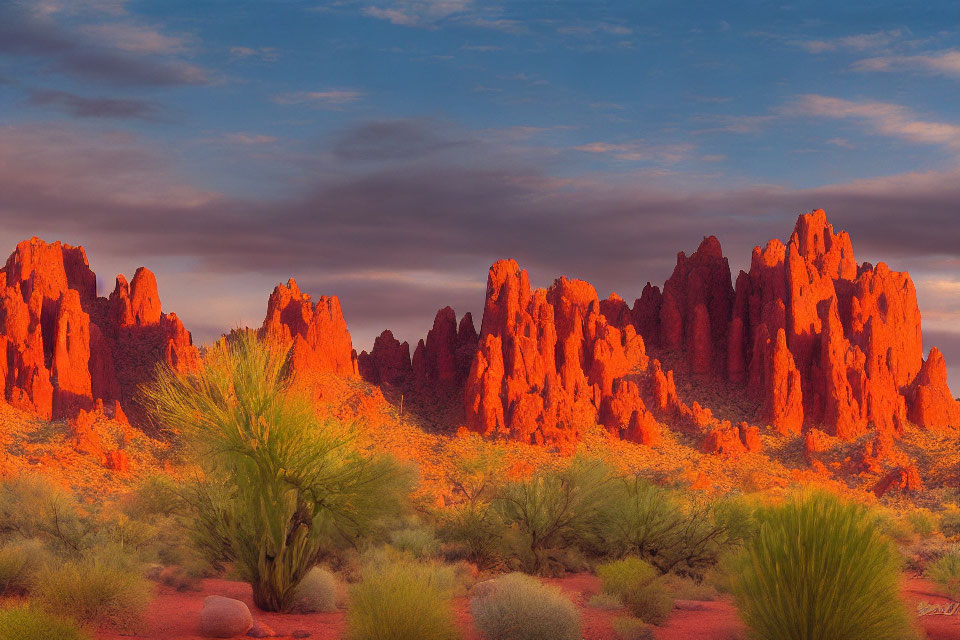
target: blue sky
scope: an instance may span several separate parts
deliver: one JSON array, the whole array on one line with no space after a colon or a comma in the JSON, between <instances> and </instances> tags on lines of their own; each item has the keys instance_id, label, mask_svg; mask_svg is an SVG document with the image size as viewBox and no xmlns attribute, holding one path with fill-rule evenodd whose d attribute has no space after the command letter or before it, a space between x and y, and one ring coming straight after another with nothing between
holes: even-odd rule
<instances>
[{"instance_id":1,"label":"blue sky","mask_svg":"<svg viewBox=\"0 0 960 640\"><path fill-rule=\"evenodd\" d=\"M960 205L960 7L956 3L480 2L449 0L202 2L98 0L6 1L0 5L0 237L7 248L30 234L84 245L107 290L114 275L145 263L158 273L165 309L177 311L202 342L235 324L259 324L272 285L293 275L311 294L339 294L358 348L387 326L411 341L424 334L439 306L480 312L487 265L499 257L516 257L541 286L561 274L589 279L603 296L613 290L632 301L647 280L662 284L681 249L690 253L706 233L718 235L734 269L748 266L751 246L789 235L797 213L823 206L836 226L851 232L858 258L909 270L917 283L927 343L942 345L951 365L960 366Z\"/></svg>"}]
</instances>

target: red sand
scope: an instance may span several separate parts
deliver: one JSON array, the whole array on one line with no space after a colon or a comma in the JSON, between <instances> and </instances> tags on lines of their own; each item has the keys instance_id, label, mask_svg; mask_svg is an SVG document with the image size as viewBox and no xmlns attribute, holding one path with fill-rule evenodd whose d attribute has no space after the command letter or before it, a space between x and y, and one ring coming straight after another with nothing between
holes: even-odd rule
<instances>
[{"instance_id":1,"label":"red sand","mask_svg":"<svg viewBox=\"0 0 960 640\"><path fill-rule=\"evenodd\" d=\"M200 612L204 597L215 594L239 599L247 603L257 620L267 625L284 638L290 638L295 631L308 631L312 640L339 640L345 628L345 615L343 611L326 614L281 614L261 612L253 606L250 588L247 584L222 580L204 580L201 591L180 593L166 587L160 587L147 615L145 628L140 635L131 636L103 630L98 636L99 640L147 639L154 640L202 640L197 634ZM718 600L706 602L679 601L666 626L654 628L656 640L738 640L746 637L746 630L728 596ZM599 579L589 574L576 574L558 579L548 579L544 581L559 586L581 608L585 640L616 640L611 625L613 619L627 614L622 610L607 611L590 608L586 604L590 596L600 591ZM917 619L929 640L960 640L960 615L950 616L924 616ZM938 595L930 581L916 578L906 578L903 587L903 595L914 611L918 602L945 603L948 599ZM456 617L463 631L463 640L482 640L474 630L470 616L468 598L462 597L455 600Z\"/></svg>"}]
</instances>

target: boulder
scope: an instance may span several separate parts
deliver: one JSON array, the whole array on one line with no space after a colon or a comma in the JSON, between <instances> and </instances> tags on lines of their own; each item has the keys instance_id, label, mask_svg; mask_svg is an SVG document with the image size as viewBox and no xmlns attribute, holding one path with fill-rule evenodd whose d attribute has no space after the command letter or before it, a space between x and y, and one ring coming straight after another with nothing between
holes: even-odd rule
<instances>
[{"instance_id":1,"label":"boulder","mask_svg":"<svg viewBox=\"0 0 960 640\"><path fill-rule=\"evenodd\" d=\"M200 634L205 637L220 638L231 638L244 635L253 627L253 618L246 604L239 600L213 595L205 598L203 604L200 617Z\"/></svg>"}]
</instances>

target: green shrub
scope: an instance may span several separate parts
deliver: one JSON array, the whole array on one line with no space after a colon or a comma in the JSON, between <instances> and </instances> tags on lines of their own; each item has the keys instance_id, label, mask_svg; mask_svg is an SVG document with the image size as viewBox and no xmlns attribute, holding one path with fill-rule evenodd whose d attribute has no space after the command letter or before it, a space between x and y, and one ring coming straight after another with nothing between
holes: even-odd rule
<instances>
[{"instance_id":1,"label":"green shrub","mask_svg":"<svg viewBox=\"0 0 960 640\"><path fill-rule=\"evenodd\" d=\"M610 557L638 556L653 564L662 574L677 570L700 571L715 564L720 554L749 536L755 527L752 515L753 508L743 500L728 500L716 503L694 500L675 491L660 487L639 476L620 477L609 487L592 523L592 542L597 553Z\"/></svg>"},{"instance_id":2,"label":"green shrub","mask_svg":"<svg viewBox=\"0 0 960 640\"><path fill-rule=\"evenodd\" d=\"M940 519L940 530L943 535L949 537L960 536L960 508L953 506L942 512Z\"/></svg>"},{"instance_id":3,"label":"green shrub","mask_svg":"<svg viewBox=\"0 0 960 640\"><path fill-rule=\"evenodd\" d=\"M325 549L337 542L351 541L370 530L378 519L397 510L408 485L391 459L362 454L343 425L318 422L311 398L294 386L286 355L244 332L231 341L221 341L207 351L202 367L192 375L161 368L154 384L144 388L144 399L162 425L180 432L189 452L203 469L202 480L186 498L197 514L198 541L211 561L233 560L240 575L252 585L255 604L265 611L288 611L293 604L296 587Z\"/></svg>"},{"instance_id":4,"label":"green shrub","mask_svg":"<svg viewBox=\"0 0 960 640\"><path fill-rule=\"evenodd\" d=\"M429 558L438 556L440 552L440 544L432 530L424 526L417 526L404 528L391 533L390 538L391 545L399 550L408 552L418 558Z\"/></svg>"},{"instance_id":5,"label":"green shrub","mask_svg":"<svg viewBox=\"0 0 960 640\"><path fill-rule=\"evenodd\" d=\"M491 581L484 590L471 600L470 606L476 628L486 640L581 640L580 617L576 607L558 588L542 584L537 578L518 573L510 573Z\"/></svg>"},{"instance_id":6,"label":"green shrub","mask_svg":"<svg viewBox=\"0 0 960 640\"><path fill-rule=\"evenodd\" d=\"M89 636L80 629L73 621L57 617L37 608L26 606L0 609L0 640L89 640Z\"/></svg>"},{"instance_id":7,"label":"green shrub","mask_svg":"<svg viewBox=\"0 0 960 640\"><path fill-rule=\"evenodd\" d=\"M382 557L364 567L361 581L352 588L347 615L347 640L454 640L459 637L451 603L452 571L429 563L419 563L410 559L392 560Z\"/></svg>"},{"instance_id":8,"label":"green shrub","mask_svg":"<svg viewBox=\"0 0 960 640\"><path fill-rule=\"evenodd\" d=\"M960 600L960 551L945 555L930 565L927 570L927 575L945 589L948 594L955 600Z\"/></svg>"},{"instance_id":9,"label":"green shrub","mask_svg":"<svg viewBox=\"0 0 960 640\"><path fill-rule=\"evenodd\" d=\"M665 586L675 599L682 600L705 601L711 601L717 599L719 594L716 586L706 579L699 581L686 576L681 576L674 574L663 576L662 580Z\"/></svg>"},{"instance_id":10,"label":"green shrub","mask_svg":"<svg viewBox=\"0 0 960 640\"><path fill-rule=\"evenodd\" d=\"M149 583L136 573L123 566L108 563L102 559L94 557L80 561L70 561L57 566L49 566L38 574L35 594L38 602L48 610L67 613L83 626L108 624L122 631L133 631L140 622L152 596L152 589Z\"/></svg>"},{"instance_id":11,"label":"green shrub","mask_svg":"<svg viewBox=\"0 0 960 640\"><path fill-rule=\"evenodd\" d=\"M604 503L612 478L612 472L601 462L577 457L565 468L541 470L529 478L507 484L498 493L492 504L501 521L512 529L521 540L514 548L520 555L522 567L530 573L540 571L544 565L546 550L568 541L575 541L584 536Z\"/></svg>"},{"instance_id":12,"label":"green shrub","mask_svg":"<svg viewBox=\"0 0 960 640\"><path fill-rule=\"evenodd\" d=\"M936 516L929 510L924 508L920 508L911 511L906 515L906 519L915 533L924 536L930 535L936 531L938 526L938 522Z\"/></svg>"},{"instance_id":13,"label":"green shrub","mask_svg":"<svg viewBox=\"0 0 960 640\"><path fill-rule=\"evenodd\" d=\"M619 596L614 594L604 592L591 596L587 604L592 608L604 610L613 610L623 608L623 603Z\"/></svg>"},{"instance_id":14,"label":"green shrub","mask_svg":"<svg viewBox=\"0 0 960 640\"><path fill-rule=\"evenodd\" d=\"M313 567L306 575L297 587L295 598L295 608L299 611L306 613L318 613L331 612L337 610L338 590L338 582L335 575L327 569L320 567Z\"/></svg>"},{"instance_id":15,"label":"green shrub","mask_svg":"<svg viewBox=\"0 0 960 640\"><path fill-rule=\"evenodd\" d=\"M742 617L758 639L801 640L820 638L842 638L846 640L877 640L914 638L907 613L899 594L899 559L893 543L880 532L876 518L860 505L844 502L825 492L792 498L781 505L762 509L758 514L761 524L758 535L748 542L736 565L736 572L731 576L735 597Z\"/></svg>"},{"instance_id":16,"label":"green shrub","mask_svg":"<svg viewBox=\"0 0 960 640\"><path fill-rule=\"evenodd\" d=\"M666 620L673 608L673 600L663 579L659 577L657 570L650 564L636 557L629 557L621 560L597 566L597 574L603 583L604 592L618 596L627 608L637 617L647 623L659 625Z\"/></svg>"},{"instance_id":17,"label":"green shrub","mask_svg":"<svg viewBox=\"0 0 960 640\"><path fill-rule=\"evenodd\" d=\"M24 475L0 481L0 533L28 539L33 538L40 539L58 552L66 554L79 554L93 543L93 537L97 530L97 524L82 516L76 497L46 477L34 475Z\"/></svg>"},{"instance_id":18,"label":"green shrub","mask_svg":"<svg viewBox=\"0 0 960 640\"><path fill-rule=\"evenodd\" d=\"M53 561L53 556L41 541L34 539L11 541L0 547L0 596L22 595L30 591L35 579L36 575Z\"/></svg>"},{"instance_id":19,"label":"green shrub","mask_svg":"<svg viewBox=\"0 0 960 640\"><path fill-rule=\"evenodd\" d=\"M614 619L611 624L617 640L654 640L655 638L653 631L649 626L636 618L626 617L620 617Z\"/></svg>"}]
</instances>

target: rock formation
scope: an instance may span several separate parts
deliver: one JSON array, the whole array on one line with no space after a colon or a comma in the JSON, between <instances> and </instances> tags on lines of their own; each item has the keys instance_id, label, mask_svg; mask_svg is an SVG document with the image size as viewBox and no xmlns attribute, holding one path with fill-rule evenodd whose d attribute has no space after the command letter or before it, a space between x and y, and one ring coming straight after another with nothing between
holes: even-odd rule
<instances>
[{"instance_id":1,"label":"rock formation","mask_svg":"<svg viewBox=\"0 0 960 640\"><path fill-rule=\"evenodd\" d=\"M295 375L302 380L307 380L317 373L326 372L349 377L358 377L357 358L352 346L352 342L337 296L322 296L314 303L309 295L301 292L295 280L291 278L286 284L277 285L269 297L266 316L258 334L261 339L289 350L290 363Z\"/></svg>"},{"instance_id":2,"label":"rock formation","mask_svg":"<svg viewBox=\"0 0 960 640\"><path fill-rule=\"evenodd\" d=\"M7 357L0 358L0 372L4 381L4 398L13 405L47 419L73 418L106 405L112 416L126 420L123 407L138 416L136 396L139 385L151 378L157 363L164 363L181 371L195 367L199 356L188 333L174 314L162 314L154 275L141 266L129 288L122 275L117 277L117 287L108 299L96 296L96 276L90 269L84 249L58 243L49 244L37 238L21 242L0 271L0 346Z\"/></svg>"}]
</instances>

